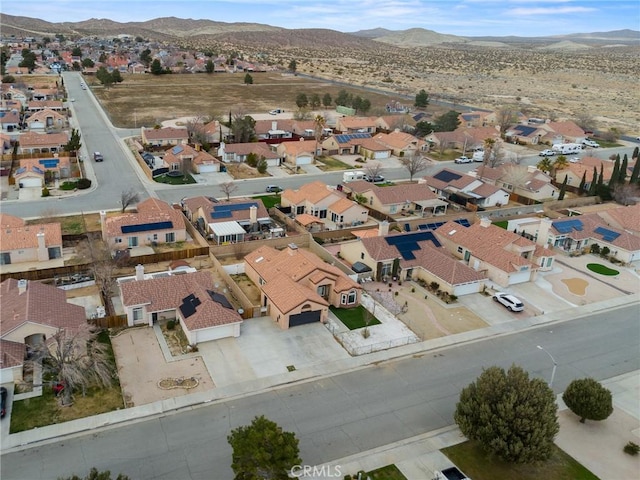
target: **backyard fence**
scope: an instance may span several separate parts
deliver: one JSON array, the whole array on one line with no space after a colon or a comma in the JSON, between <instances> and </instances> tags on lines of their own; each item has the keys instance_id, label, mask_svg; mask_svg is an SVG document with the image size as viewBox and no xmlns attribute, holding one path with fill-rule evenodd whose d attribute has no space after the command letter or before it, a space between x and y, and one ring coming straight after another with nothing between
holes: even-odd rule
<instances>
[{"instance_id":1,"label":"backyard fence","mask_svg":"<svg viewBox=\"0 0 640 480\"><path fill-rule=\"evenodd\" d=\"M126 315L112 315L99 318L93 318L88 320L89 323L97 327L102 328L111 328L126 327L128 324Z\"/></svg>"}]
</instances>

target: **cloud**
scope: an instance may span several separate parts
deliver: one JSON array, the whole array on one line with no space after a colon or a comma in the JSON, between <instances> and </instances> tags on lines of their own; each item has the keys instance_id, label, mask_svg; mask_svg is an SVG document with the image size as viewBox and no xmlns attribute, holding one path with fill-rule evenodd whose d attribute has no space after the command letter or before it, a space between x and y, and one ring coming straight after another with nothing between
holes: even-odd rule
<instances>
[{"instance_id":1,"label":"cloud","mask_svg":"<svg viewBox=\"0 0 640 480\"><path fill-rule=\"evenodd\" d=\"M516 8L505 11L506 15L519 16L553 15L576 13L587 13L597 10L595 8L574 6L568 6L564 7L544 7L522 8Z\"/></svg>"}]
</instances>

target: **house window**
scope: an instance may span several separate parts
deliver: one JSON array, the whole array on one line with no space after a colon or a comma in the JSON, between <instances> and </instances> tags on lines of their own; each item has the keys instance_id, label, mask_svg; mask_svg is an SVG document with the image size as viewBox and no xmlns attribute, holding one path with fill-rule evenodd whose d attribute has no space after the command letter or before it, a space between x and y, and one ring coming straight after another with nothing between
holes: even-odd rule
<instances>
[{"instance_id":1,"label":"house window","mask_svg":"<svg viewBox=\"0 0 640 480\"><path fill-rule=\"evenodd\" d=\"M122 243L122 238L119 238L119 237L115 239L115 243Z\"/></svg>"},{"instance_id":2,"label":"house window","mask_svg":"<svg viewBox=\"0 0 640 480\"><path fill-rule=\"evenodd\" d=\"M153 234L153 240L156 241L157 241L158 237L158 236L157 234Z\"/></svg>"},{"instance_id":3,"label":"house window","mask_svg":"<svg viewBox=\"0 0 640 480\"><path fill-rule=\"evenodd\" d=\"M175 242L175 234L174 232L170 232L165 234L165 242L169 243L174 242Z\"/></svg>"},{"instance_id":4,"label":"house window","mask_svg":"<svg viewBox=\"0 0 640 480\"><path fill-rule=\"evenodd\" d=\"M350 291L347 298L347 304L351 305L355 303L357 298L356 292L354 291Z\"/></svg>"},{"instance_id":5,"label":"house window","mask_svg":"<svg viewBox=\"0 0 640 480\"><path fill-rule=\"evenodd\" d=\"M304 212L304 206L297 206L296 209L296 213L297 215L305 213Z\"/></svg>"},{"instance_id":6,"label":"house window","mask_svg":"<svg viewBox=\"0 0 640 480\"><path fill-rule=\"evenodd\" d=\"M391 205L389 210L392 214L397 212L397 205Z\"/></svg>"},{"instance_id":7,"label":"house window","mask_svg":"<svg viewBox=\"0 0 640 480\"><path fill-rule=\"evenodd\" d=\"M143 319L143 309L140 307L133 309L133 320L134 324L137 323L141 322Z\"/></svg>"},{"instance_id":8,"label":"house window","mask_svg":"<svg viewBox=\"0 0 640 480\"><path fill-rule=\"evenodd\" d=\"M360 257L362 259L366 258L365 257L365 256L364 252L361 252Z\"/></svg>"},{"instance_id":9,"label":"house window","mask_svg":"<svg viewBox=\"0 0 640 480\"><path fill-rule=\"evenodd\" d=\"M460 246L458 246L457 249L458 253L462 253L463 252L463 248Z\"/></svg>"},{"instance_id":10,"label":"house window","mask_svg":"<svg viewBox=\"0 0 640 480\"><path fill-rule=\"evenodd\" d=\"M392 271L392 264L384 264L382 265L381 274L383 276L390 276Z\"/></svg>"},{"instance_id":11,"label":"house window","mask_svg":"<svg viewBox=\"0 0 640 480\"><path fill-rule=\"evenodd\" d=\"M347 294L341 294L341 299L340 303L343 305L345 305L347 302Z\"/></svg>"},{"instance_id":12,"label":"house window","mask_svg":"<svg viewBox=\"0 0 640 480\"><path fill-rule=\"evenodd\" d=\"M547 259L547 267L550 267L552 263L553 259L550 257L548 258Z\"/></svg>"},{"instance_id":13,"label":"house window","mask_svg":"<svg viewBox=\"0 0 640 480\"><path fill-rule=\"evenodd\" d=\"M128 246L131 247L129 248L138 246L138 238L136 237L129 237L128 242Z\"/></svg>"},{"instance_id":14,"label":"house window","mask_svg":"<svg viewBox=\"0 0 640 480\"><path fill-rule=\"evenodd\" d=\"M319 218L323 219L327 218L327 210L325 209L323 209L319 211Z\"/></svg>"},{"instance_id":15,"label":"house window","mask_svg":"<svg viewBox=\"0 0 640 480\"><path fill-rule=\"evenodd\" d=\"M180 163L172 163L170 167L171 171L179 171L180 169Z\"/></svg>"}]
</instances>

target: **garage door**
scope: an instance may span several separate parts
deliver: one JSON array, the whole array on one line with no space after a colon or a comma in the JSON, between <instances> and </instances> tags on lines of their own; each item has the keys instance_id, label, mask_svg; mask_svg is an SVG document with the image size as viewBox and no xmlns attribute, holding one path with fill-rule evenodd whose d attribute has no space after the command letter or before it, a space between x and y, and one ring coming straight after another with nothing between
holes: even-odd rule
<instances>
[{"instance_id":1,"label":"garage door","mask_svg":"<svg viewBox=\"0 0 640 480\"><path fill-rule=\"evenodd\" d=\"M217 166L215 165L200 165L199 170L200 173L213 173L217 172Z\"/></svg>"},{"instance_id":2,"label":"garage door","mask_svg":"<svg viewBox=\"0 0 640 480\"><path fill-rule=\"evenodd\" d=\"M37 177L25 177L20 180L19 179L19 183L22 188L41 187L43 182L41 178Z\"/></svg>"},{"instance_id":3,"label":"garage door","mask_svg":"<svg viewBox=\"0 0 640 480\"><path fill-rule=\"evenodd\" d=\"M321 311L314 311L306 312L295 315L291 315L289 319L289 327L312 323L320 321L321 315Z\"/></svg>"}]
</instances>

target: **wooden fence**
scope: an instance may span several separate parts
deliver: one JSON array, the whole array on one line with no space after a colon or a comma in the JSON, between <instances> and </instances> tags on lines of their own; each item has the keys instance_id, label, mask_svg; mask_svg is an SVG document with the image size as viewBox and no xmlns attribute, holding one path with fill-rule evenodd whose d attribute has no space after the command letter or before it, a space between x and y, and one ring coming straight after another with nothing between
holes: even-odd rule
<instances>
[{"instance_id":1,"label":"wooden fence","mask_svg":"<svg viewBox=\"0 0 640 480\"><path fill-rule=\"evenodd\" d=\"M110 328L125 327L128 325L127 316L125 315L113 315L105 317L89 319L88 322L93 325L100 328Z\"/></svg>"}]
</instances>

